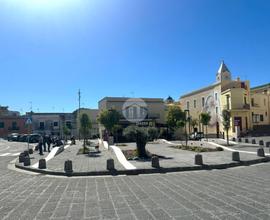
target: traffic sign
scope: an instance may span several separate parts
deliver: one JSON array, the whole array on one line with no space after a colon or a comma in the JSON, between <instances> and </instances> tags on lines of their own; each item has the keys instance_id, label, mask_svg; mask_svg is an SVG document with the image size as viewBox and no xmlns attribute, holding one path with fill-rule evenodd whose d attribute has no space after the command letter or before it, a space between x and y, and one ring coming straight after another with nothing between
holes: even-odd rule
<instances>
[{"instance_id":1,"label":"traffic sign","mask_svg":"<svg viewBox=\"0 0 270 220\"><path fill-rule=\"evenodd\" d=\"M31 118L28 118L26 122L27 126L28 125L32 124L32 122Z\"/></svg>"}]
</instances>

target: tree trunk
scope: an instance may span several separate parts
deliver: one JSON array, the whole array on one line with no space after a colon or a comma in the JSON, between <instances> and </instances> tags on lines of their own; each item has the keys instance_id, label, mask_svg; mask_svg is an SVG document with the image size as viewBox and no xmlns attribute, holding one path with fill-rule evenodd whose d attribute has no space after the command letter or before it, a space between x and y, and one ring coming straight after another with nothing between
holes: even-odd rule
<instances>
[{"instance_id":1,"label":"tree trunk","mask_svg":"<svg viewBox=\"0 0 270 220\"><path fill-rule=\"evenodd\" d=\"M208 126L206 124L206 139L208 143L208 133L207 128Z\"/></svg>"}]
</instances>

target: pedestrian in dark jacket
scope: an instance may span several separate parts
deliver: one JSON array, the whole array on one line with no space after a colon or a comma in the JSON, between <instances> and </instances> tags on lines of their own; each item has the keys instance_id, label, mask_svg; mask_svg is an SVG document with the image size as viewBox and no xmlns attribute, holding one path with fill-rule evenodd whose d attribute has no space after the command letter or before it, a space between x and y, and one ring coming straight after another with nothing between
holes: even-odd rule
<instances>
[{"instance_id":1,"label":"pedestrian in dark jacket","mask_svg":"<svg viewBox=\"0 0 270 220\"><path fill-rule=\"evenodd\" d=\"M46 139L47 141L47 136L45 134L43 137L43 142L44 152L46 152L46 141L47 143Z\"/></svg>"},{"instance_id":2,"label":"pedestrian in dark jacket","mask_svg":"<svg viewBox=\"0 0 270 220\"><path fill-rule=\"evenodd\" d=\"M43 151L42 147L43 143L43 137L41 136L40 135L38 147L39 149L39 154L42 155L43 155Z\"/></svg>"},{"instance_id":3,"label":"pedestrian in dark jacket","mask_svg":"<svg viewBox=\"0 0 270 220\"><path fill-rule=\"evenodd\" d=\"M48 136L47 140L46 141L48 148L48 152L50 152L50 145L51 147L52 140L51 136Z\"/></svg>"}]
</instances>

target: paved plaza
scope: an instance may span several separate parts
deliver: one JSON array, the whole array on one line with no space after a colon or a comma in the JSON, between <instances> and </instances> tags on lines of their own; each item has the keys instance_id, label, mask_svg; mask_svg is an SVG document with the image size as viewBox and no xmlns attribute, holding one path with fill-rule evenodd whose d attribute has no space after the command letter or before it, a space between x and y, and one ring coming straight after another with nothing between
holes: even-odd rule
<instances>
[{"instance_id":1,"label":"paved plaza","mask_svg":"<svg viewBox=\"0 0 270 220\"><path fill-rule=\"evenodd\" d=\"M1 177L0 188L0 219L107 219L222 219L270 219L270 163L247 167L242 167L223 170L201 171L150 175L105 177L55 177L38 174L34 175L7 169L8 164L16 157L3 157L0 161L0 173Z\"/></svg>"}]
</instances>

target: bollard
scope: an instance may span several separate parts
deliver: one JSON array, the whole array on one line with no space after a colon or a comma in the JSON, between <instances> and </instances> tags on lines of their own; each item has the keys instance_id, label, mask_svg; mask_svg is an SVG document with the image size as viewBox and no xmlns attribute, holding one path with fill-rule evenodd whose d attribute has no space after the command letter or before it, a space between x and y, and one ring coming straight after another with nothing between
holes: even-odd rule
<instances>
[{"instance_id":1,"label":"bollard","mask_svg":"<svg viewBox=\"0 0 270 220\"><path fill-rule=\"evenodd\" d=\"M201 154L196 154L195 157L195 165L203 165L203 159Z\"/></svg>"},{"instance_id":2,"label":"bollard","mask_svg":"<svg viewBox=\"0 0 270 220\"><path fill-rule=\"evenodd\" d=\"M236 139L235 136L234 138L233 136L232 141L234 141L235 143Z\"/></svg>"},{"instance_id":3,"label":"bollard","mask_svg":"<svg viewBox=\"0 0 270 220\"><path fill-rule=\"evenodd\" d=\"M256 140L254 139L252 139L252 144L256 144Z\"/></svg>"},{"instance_id":4,"label":"bollard","mask_svg":"<svg viewBox=\"0 0 270 220\"><path fill-rule=\"evenodd\" d=\"M114 166L114 160L112 159L107 159L107 170L114 170L115 169Z\"/></svg>"},{"instance_id":5,"label":"bollard","mask_svg":"<svg viewBox=\"0 0 270 220\"><path fill-rule=\"evenodd\" d=\"M30 166L31 164L30 158L28 157L24 157L24 166Z\"/></svg>"},{"instance_id":6,"label":"bollard","mask_svg":"<svg viewBox=\"0 0 270 220\"><path fill-rule=\"evenodd\" d=\"M240 161L240 156L239 152L232 152L232 161Z\"/></svg>"},{"instance_id":7,"label":"bollard","mask_svg":"<svg viewBox=\"0 0 270 220\"><path fill-rule=\"evenodd\" d=\"M33 149L29 149L29 154L33 154Z\"/></svg>"},{"instance_id":8,"label":"bollard","mask_svg":"<svg viewBox=\"0 0 270 220\"><path fill-rule=\"evenodd\" d=\"M266 142L266 147L270 147L270 142Z\"/></svg>"},{"instance_id":9,"label":"bollard","mask_svg":"<svg viewBox=\"0 0 270 220\"><path fill-rule=\"evenodd\" d=\"M260 146L264 146L264 141L262 140L260 140L259 143Z\"/></svg>"},{"instance_id":10,"label":"bollard","mask_svg":"<svg viewBox=\"0 0 270 220\"><path fill-rule=\"evenodd\" d=\"M249 139L246 138L245 141L245 143L249 143Z\"/></svg>"},{"instance_id":11,"label":"bollard","mask_svg":"<svg viewBox=\"0 0 270 220\"><path fill-rule=\"evenodd\" d=\"M66 162L65 160L64 167L64 171L67 173L72 173L73 171L72 165L72 161L71 160L67 160Z\"/></svg>"},{"instance_id":12,"label":"bollard","mask_svg":"<svg viewBox=\"0 0 270 220\"><path fill-rule=\"evenodd\" d=\"M265 157L264 149L263 148L259 148L258 150L257 148L257 156L261 157Z\"/></svg>"},{"instance_id":13,"label":"bollard","mask_svg":"<svg viewBox=\"0 0 270 220\"><path fill-rule=\"evenodd\" d=\"M153 156L151 159L152 165L152 167L156 168L160 168L159 162L159 158L157 156Z\"/></svg>"},{"instance_id":14,"label":"bollard","mask_svg":"<svg viewBox=\"0 0 270 220\"><path fill-rule=\"evenodd\" d=\"M19 156L19 163L23 163L24 161L25 156L24 153L21 153Z\"/></svg>"},{"instance_id":15,"label":"bollard","mask_svg":"<svg viewBox=\"0 0 270 220\"><path fill-rule=\"evenodd\" d=\"M39 169L46 169L46 160L44 159L40 159L39 162Z\"/></svg>"},{"instance_id":16,"label":"bollard","mask_svg":"<svg viewBox=\"0 0 270 220\"><path fill-rule=\"evenodd\" d=\"M241 138L238 138L238 142L242 142Z\"/></svg>"},{"instance_id":17,"label":"bollard","mask_svg":"<svg viewBox=\"0 0 270 220\"><path fill-rule=\"evenodd\" d=\"M23 152L26 157L29 156L29 152L27 150Z\"/></svg>"}]
</instances>

